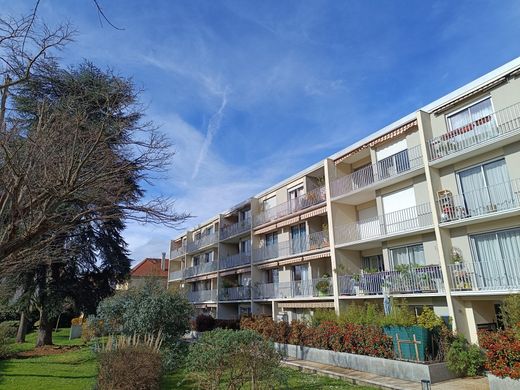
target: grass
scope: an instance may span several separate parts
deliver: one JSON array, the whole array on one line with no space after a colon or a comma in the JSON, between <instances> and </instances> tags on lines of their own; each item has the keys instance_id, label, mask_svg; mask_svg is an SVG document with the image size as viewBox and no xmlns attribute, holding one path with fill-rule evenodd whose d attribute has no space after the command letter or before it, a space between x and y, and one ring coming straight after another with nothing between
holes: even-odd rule
<instances>
[{"instance_id":1,"label":"grass","mask_svg":"<svg viewBox=\"0 0 520 390\"><path fill-rule=\"evenodd\" d=\"M0 361L0 390L22 390L29 389L33 390L66 389L77 390L92 389L96 381L97 369L96 357L89 347L84 347L78 350L60 354L27 358L14 358ZM68 340L69 329L61 329L53 335L53 342L58 345L82 345L81 339ZM36 334L31 332L27 337L27 342L22 344L13 344L11 349L13 353L32 350L35 344Z\"/></svg>"},{"instance_id":2,"label":"grass","mask_svg":"<svg viewBox=\"0 0 520 390\"><path fill-rule=\"evenodd\" d=\"M5 390L75 390L92 389L96 383L97 369L97 363L95 355L90 347L83 345L81 339L68 340L69 329L61 329L53 335L53 341L56 345L69 346L82 346L78 349L65 353L38 357L22 358L13 358L5 360L0 360L0 389ZM371 388L352 385L343 381L322 376L300 372L290 368L284 368L287 378L287 388L293 390L316 389L338 389L367 390ZM180 370L164 376L161 389L197 390L197 386L188 379L184 370ZM27 342L22 344L11 344L11 352L16 353L34 349L36 334L31 332L27 337Z\"/></svg>"},{"instance_id":3,"label":"grass","mask_svg":"<svg viewBox=\"0 0 520 390\"><path fill-rule=\"evenodd\" d=\"M350 384L344 381L323 376L305 373L289 368L283 368L287 378L287 389L296 390L318 389L322 390L333 389L358 390L373 390L373 387L364 387ZM191 381L186 378L186 372L183 370L179 370L172 374L167 375L163 378L162 389L197 390L197 386Z\"/></svg>"}]
</instances>

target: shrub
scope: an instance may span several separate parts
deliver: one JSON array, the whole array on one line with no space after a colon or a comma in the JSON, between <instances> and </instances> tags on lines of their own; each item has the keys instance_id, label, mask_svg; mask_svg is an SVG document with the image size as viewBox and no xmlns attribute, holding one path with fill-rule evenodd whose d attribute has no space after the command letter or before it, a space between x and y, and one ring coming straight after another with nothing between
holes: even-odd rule
<instances>
[{"instance_id":1,"label":"shrub","mask_svg":"<svg viewBox=\"0 0 520 390\"><path fill-rule=\"evenodd\" d=\"M351 353L386 358L393 358L393 345L391 337L387 336L380 327L355 324L345 324L343 330L342 338L343 346L342 352L346 352Z\"/></svg>"},{"instance_id":2,"label":"shrub","mask_svg":"<svg viewBox=\"0 0 520 390\"><path fill-rule=\"evenodd\" d=\"M502 378L507 377L514 379L520 379L520 340L517 333L511 329L495 332L487 331L483 331L479 333L480 344L485 351L487 359L484 367L494 375Z\"/></svg>"},{"instance_id":3,"label":"shrub","mask_svg":"<svg viewBox=\"0 0 520 390\"><path fill-rule=\"evenodd\" d=\"M211 315L207 314L199 314L195 319L195 330L199 332L204 332L213 330L215 327L216 322L215 320Z\"/></svg>"},{"instance_id":4,"label":"shrub","mask_svg":"<svg viewBox=\"0 0 520 390\"><path fill-rule=\"evenodd\" d=\"M457 335L452 343L447 355L447 368L458 375L469 376L473 376L481 374L483 371L485 360L482 350L476 345L471 344L461 335Z\"/></svg>"},{"instance_id":5,"label":"shrub","mask_svg":"<svg viewBox=\"0 0 520 390\"><path fill-rule=\"evenodd\" d=\"M518 332L520 329L520 295L516 294L514 295L510 295L505 298L501 307L501 314L503 321L507 327L515 329Z\"/></svg>"},{"instance_id":6,"label":"shrub","mask_svg":"<svg viewBox=\"0 0 520 390\"><path fill-rule=\"evenodd\" d=\"M81 336L82 340L86 343L97 337L101 337L104 333L104 325L103 321L91 315L87 317L87 319L83 321L82 326L82 332Z\"/></svg>"},{"instance_id":7,"label":"shrub","mask_svg":"<svg viewBox=\"0 0 520 390\"><path fill-rule=\"evenodd\" d=\"M215 328L228 329L239 330L240 328L240 320L232 319L228 320L220 319L216 319L215 326Z\"/></svg>"},{"instance_id":8,"label":"shrub","mask_svg":"<svg viewBox=\"0 0 520 390\"><path fill-rule=\"evenodd\" d=\"M10 321L5 321L1 323L0 324L0 332L4 334L5 334L5 336L9 338L13 338L16 337L18 329L19 323L20 322L16 320L12 320Z\"/></svg>"},{"instance_id":9,"label":"shrub","mask_svg":"<svg viewBox=\"0 0 520 390\"><path fill-rule=\"evenodd\" d=\"M310 320L310 325L313 326L318 326L323 322L328 321L332 322L336 322L338 321L338 317L333 309L317 309L313 314Z\"/></svg>"},{"instance_id":10,"label":"shrub","mask_svg":"<svg viewBox=\"0 0 520 390\"><path fill-rule=\"evenodd\" d=\"M189 371L189 376L194 379L200 388L209 389L216 389L225 384L227 389L238 389L251 382L253 389L263 382L272 384L280 380L280 357L271 344L256 332L249 330L236 331L225 329L217 329L203 334L199 340L190 347L186 365Z\"/></svg>"},{"instance_id":11,"label":"shrub","mask_svg":"<svg viewBox=\"0 0 520 390\"><path fill-rule=\"evenodd\" d=\"M101 390L122 390L131 389L154 390L160 388L161 374L161 355L152 348L142 345L137 346L129 346L114 350L106 351L99 354L98 388Z\"/></svg>"},{"instance_id":12,"label":"shrub","mask_svg":"<svg viewBox=\"0 0 520 390\"><path fill-rule=\"evenodd\" d=\"M291 323L288 336L288 343L295 345L305 345L305 341L306 335L305 333L308 327L304 322L300 321L293 320Z\"/></svg>"},{"instance_id":13,"label":"shrub","mask_svg":"<svg viewBox=\"0 0 520 390\"><path fill-rule=\"evenodd\" d=\"M102 301L98 307L97 320L102 321L104 333L121 333L125 335L135 335L156 334L160 331L164 339L163 354L174 357L175 352L167 350L178 348L181 337L189 330L189 321L192 311L192 306L181 292L177 291L166 290L154 283L148 283L144 286L117 293L113 296ZM172 369L176 366L171 359L164 359L163 363L167 369Z\"/></svg>"},{"instance_id":14,"label":"shrub","mask_svg":"<svg viewBox=\"0 0 520 390\"><path fill-rule=\"evenodd\" d=\"M372 303L368 303L364 305L359 305L353 304L348 306L347 311L341 314L339 320L341 324L349 323L373 326L382 324L382 319L384 315L382 308Z\"/></svg>"},{"instance_id":15,"label":"shrub","mask_svg":"<svg viewBox=\"0 0 520 390\"><path fill-rule=\"evenodd\" d=\"M381 317L380 324L382 326L400 326L404 327L416 325L416 319L415 315L408 306L405 301L392 300L391 309L390 313Z\"/></svg>"},{"instance_id":16,"label":"shrub","mask_svg":"<svg viewBox=\"0 0 520 390\"><path fill-rule=\"evenodd\" d=\"M441 317L437 316L433 310L429 306L424 306L421 314L417 318L417 325L418 325L431 331L437 328L444 326L445 324Z\"/></svg>"},{"instance_id":17,"label":"shrub","mask_svg":"<svg viewBox=\"0 0 520 390\"><path fill-rule=\"evenodd\" d=\"M8 338L6 329L0 329L0 359L4 359L8 356L10 351L9 346L9 336Z\"/></svg>"}]
</instances>

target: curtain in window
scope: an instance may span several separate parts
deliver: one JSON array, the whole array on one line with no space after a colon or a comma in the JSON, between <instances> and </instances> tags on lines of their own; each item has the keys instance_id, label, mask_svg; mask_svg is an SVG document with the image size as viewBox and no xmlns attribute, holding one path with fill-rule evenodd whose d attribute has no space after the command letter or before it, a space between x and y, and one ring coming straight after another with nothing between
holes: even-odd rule
<instances>
[{"instance_id":1,"label":"curtain in window","mask_svg":"<svg viewBox=\"0 0 520 390\"><path fill-rule=\"evenodd\" d=\"M392 258L392 263L394 269L397 265L405 265L409 263L408 260L408 254L407 249L406 247L403 247L399 248L395 248L391 250Z\"/></svg>"},{"instance_id":2,"label":"curtain in window","mask_svg":"<svg viewBox=\"0 0 520 390\"><path fill-rule=\"evenodd\" d=\"M485 184L484 177L480 166L459 172L459 178L461 185L465 205L456 205L460 207L465 207L468 216L483 214L487 206L489 206L490 202L489 196L487 190L484 190Z\"/></svg>"},{"instance_id":3,"label":"curtain in window","mask_svg":"<svg viewBox=\"0 0 520 390\"><path fill-rule=\"evenodd\" d=\"M489 211L500 210L511 208L514 204L515 201L513 196L506 165L505 160L499 160L486 164L483 168L491 203Z\"/></svg>"},{"instance_id":4,"label":"curtain in window","mask_svg":"<svg viewBox=\"0 0 520 390\"><path fill-rule=\"evenodd\" d=\"M517 229L513 230L509 230L498 233L498 239L502 257L504 263L505 273L509 286L518 287L520 286L520 230Z\"/></svg>"},{"instance_id":5,"label":"curtain in window","mask_svg":"<svg viewBox=\"0 0 520 390\"><path fill-rule=\"evenodd\" d=\"M491 99L487 99L474 105L470 108L472 120L474 124L474 135L481 141L488 139L492 134L494 128L491 115L493 112L492 110Z\"/></svg>"},{"instance_id":6,"label":"curtain in window","mask_svg":"<svg viewBox=\"0 0 520 390\"><path fill-rule=\"evenodd\" d=\"M450 125L450 130L456 130L461 128L471 123L471 117L469 109L462 111L448 118Z\"/></svg>"},{"instance_id":7,"label":"curtain in window","mask_svg":"<svg viewBox=\"0 0 520 390\"><path fill-rule=\"evenodd\" d=\"M408 247L409 256L409 260L411 265L426 265L426 264L423 245L413 245L415 246Z\"/></svg>"}]
</instances>

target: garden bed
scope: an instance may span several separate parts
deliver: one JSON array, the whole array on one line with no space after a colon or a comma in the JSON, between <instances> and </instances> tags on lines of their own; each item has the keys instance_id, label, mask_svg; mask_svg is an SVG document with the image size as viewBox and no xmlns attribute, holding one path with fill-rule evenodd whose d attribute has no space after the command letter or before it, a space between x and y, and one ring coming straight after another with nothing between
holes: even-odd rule
<instances>
[{"instance_id":1,"label":"garden bed","mask_svg":"<svg viewBox=\"0 0 520 390\"><path fill-rule=\"evenodd\" d=\"M341 367L406 380L418 382L425 379L433 383L437 383L458 377L450 372L446 366L446 363L437 363L425 364L374 357L314 348L289 344L274 343L277 350L285 356L293 358Z\"/></svg>"}]
</instances>

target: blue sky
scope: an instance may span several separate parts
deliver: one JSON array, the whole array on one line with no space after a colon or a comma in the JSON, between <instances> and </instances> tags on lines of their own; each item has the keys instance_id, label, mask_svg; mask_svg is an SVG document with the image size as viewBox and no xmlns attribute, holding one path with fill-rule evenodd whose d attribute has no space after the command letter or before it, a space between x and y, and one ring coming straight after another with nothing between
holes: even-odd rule
<instances>
[{"instance_id":1,"label":"blue sky","mask_svg":"<svg viewBox=\"0 0 520 390\"><path fill-rule=\"evenodd\" d=\"M143 89L142 100L147 106L148 117L156 122L171 139L176 153L168 174L147 192L168 194L177 200L177 208L194 216L184 227L193 225L214 215L337 151L443 95L520 55L520 5L517 0L485 1L346 1L244 1L179 0L175 1L98 0L114 25L124 28L121 32L101 23L91 0L40 0L39 16L50 24L69 20L79 32L75 41L61 55L65 63L78 63L85 57L102 67L111 67L122 75L129 76ZM176 230L130 223L125 234L134 258L157 257L168 248L168 240L179 234ZM17 15L29 12L35 1L0 0L1 15Z\"/></svg>"}]
</instances>

